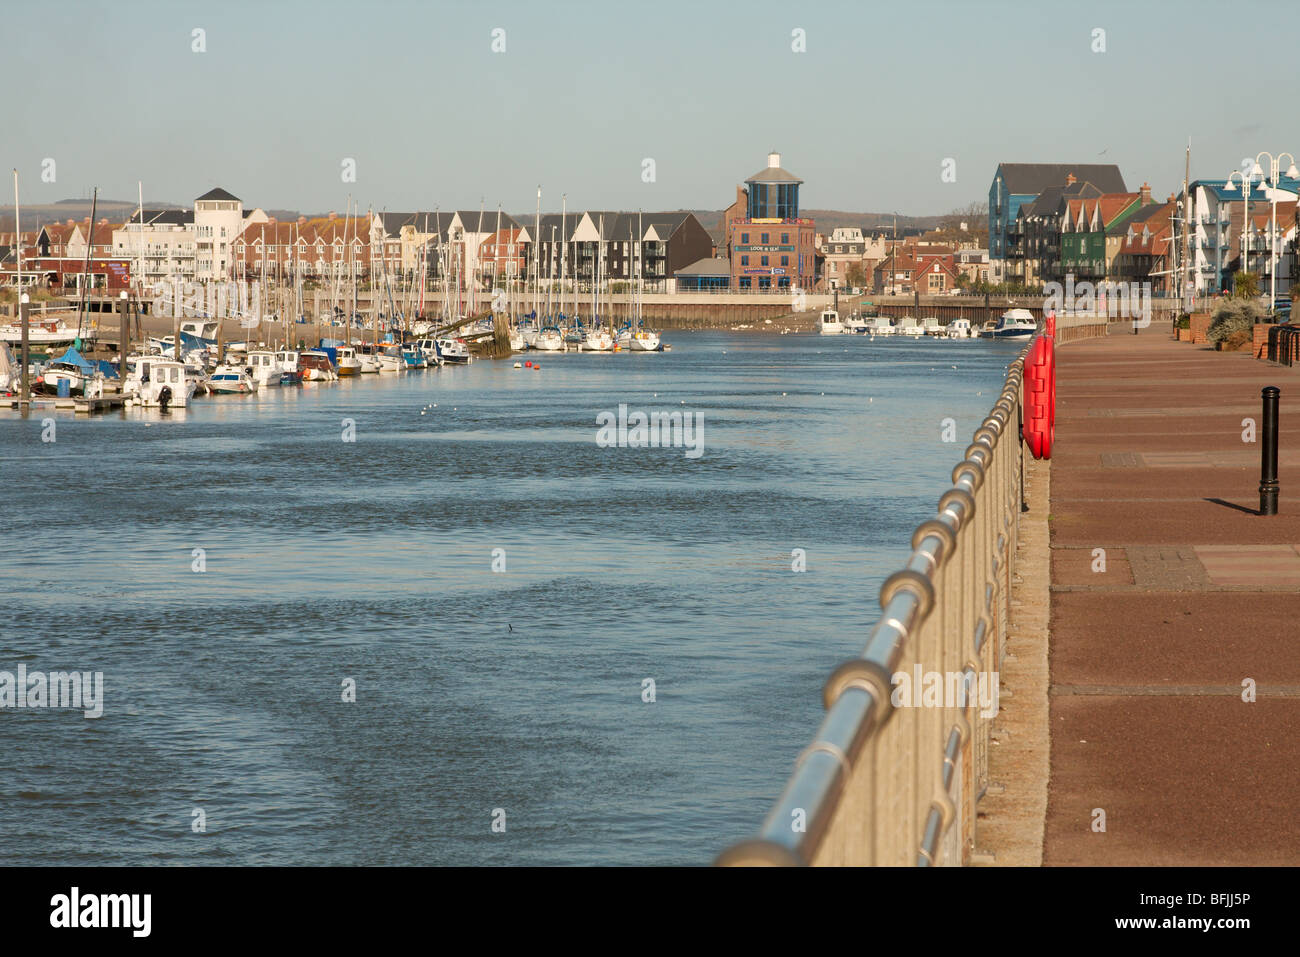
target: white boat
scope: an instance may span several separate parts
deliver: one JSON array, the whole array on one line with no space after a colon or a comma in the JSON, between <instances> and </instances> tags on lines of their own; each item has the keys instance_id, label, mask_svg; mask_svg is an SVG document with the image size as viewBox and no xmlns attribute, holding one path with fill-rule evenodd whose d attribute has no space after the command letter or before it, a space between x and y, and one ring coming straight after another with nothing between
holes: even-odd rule
<instances>
[{"instance_id":1,"label":"white boat","mask_svg":"<svg viewBox=\"0 0 1300 957\"><path fill-rule=\"evenodd\" d=\"M538 335L535 348L540 351L555 352L564 351L566 344L564 336L558 326L546 326Z\"/></svg>"},{"instance_id":2,"label":"white boat","mask_svg":"<svg viewBox=\"0 0 1300 957\"><path fill-rule=\"evenodd\" d=\"M1032 338L1038 330L1037 320L1029 310L1021 308L1012 308L1000 316L992 329L985 329L980 333L981 337L986 338L1014 340L1026 340Z\"/></svg>"},{"instance_id":3,"label":"white boat","mask_svg":"<svg viewBox=\"0 0 1300 957\"><path fill-rule=\"evenodd\" d=\"M409 367L398 348L394 346L381 346L374 356L379 365L379 372L387 374L405 372Z\"/></svg>"},{"instance_id":4,"label":"white boat","mask_svg":"<svg viewBox=\"0 0 1300 957\"><path fill-rule=\"evenodd\" d=\"M894 335L896 331L890 319L885 316L878 316L871 319L868 325L867 334L871 336L890 336Z\"/></svg>"},{"instance_id":5,"label":"white boat","mask_svg":"<svg viewBox=\"0 0 1300 957\"><path fill-rule=\"evenodd\" d=\"M423 355L429 366L437 367L445 364L445 360L440 356L436 340L432 338L422 338L416 341L416 346Z\"/></svg>"},{"instance_id":6,"label":"white boat","mask_svg":"<svg viewBox=\"0 0 1300 957\"><path fill-rule=\"evenodd\" d=\"M281 370L275 353L267 350L255 350L247 354L244 365L246 370L260 388L280 385Z\"/></svg>"},{"instance_id":7,"label":"white boat","mask_svg":"<svg viewBox=\"0 0 1300 957\"><path fill-rule=\"evenodd\" d=\"M208 390L213 393L244 394L250 394L257 391L258 382L247 370L230 364L224 364L217 367L207 381Z\"/></svg>"},{"instance_id":8,"label":"white boat","mask_svg":"<svg viewBox=\"0 0 1300 957\"><path fill-rule=\"evenodd\" d=\"M198 338L215 342L218 337L218 322L214 320L183 320L180 324L181 332Z\"/></svg>"},{"instance_id":9,"label":"white boat","mask_svg":"<svg viewBox=\"0 0 1300 957\"><path fill-rule=\"evenodd\" d=\"M918 319L912 316L905 316L900 318L898 325L895 328L895 335L910 335L914 337L920 337L923 333L923 329Z\"/></svg>"},{"instance_id":10,"label":"white boat","mask_svg":"<svg viewBox=\"0 0 1300 957\"><path fill-rule=\"evenodd\" d=\"M48 346L73 343L78 337L78 329L74 326L70 326L62 321L41 321L29 314L28 325L28 337L29 345L37 345ZM4 326L0 326L0 341L15 345L22 344L22 323L12 322ZM84 340L94 338L93 333L83 330L81 337Z\"/></svg>"},{"instance_id":11,"label":"white boat","mask_svg":"<svg viewBox=\"0 0 1300 957\"><path fill-rule=\"evenodd\" d=\"M299 355L297 351L287 350L289 351L279 351L275 353L276 362L281 373L288 373L292 375L297 375L301 373L299 362Z\"/></svg>"},{"instance_id":12,"label":"white boat","mask_svg":"<svg viewBox=\"0 0 1300 957\"><path fill-rule=\"evenodd\" d=\"M15 392L21 377L20 368L7 342L0 342L0 392L10 391L11 384L15 386Z\"/></svg>"},{"instance_id":13,"label":"white boat","mask_svg":"<svg viewBox=\"0 0 1300 957\"><path fill-rule=\"evenodd\" d=\"M842 321L847 332L851 334L862 334L868 332L870 328L870 320L858 313L854 313L847 319Z\"/></svg>"},{"instance_id":14,"label":"white boat","mask_svg":"<svg viewBox=\"0 0 1300 957\"><path fill-rule=\"evenodd\" d=\"M662 351L662 344L659 334L649 330L639 329L631 335L629 347L632 352L651 352Z\"/></svg>"},{"instance_id":15,"label":"white boat","mask_svg":"<svg viewBox=\"0 0 1300 957\"><path fill-rule=\"evenodd\" d=\"M841 321L838 312L832 309L827 309L821 313L819 320L818 328L819 334L840 334L846 331Z\"/></svg>"},{"instance_id":16,"label":"white boat","mask_svg":"<svg viewBox=\"0 0 1300 957\"><path fill-rule=\"evenodd\" d=\"M362 364L356 353L355 349L349 346L340 346L336 348L337 364L337 373L339 377L360 375Z\"/></svg>"},{"instance_id":17,"label":"white boat","mask_svg":"<svg viewBox=\"0 0 1300 957\"><path fill-rule=\"evenodd\" d=\"M464 339L447 337L436 340L437 351L444 363L461 364L469 363L470 355L468 346Z\"/></svg>"},{"instance_id":18,"label":"white boat","mask_svg":"<svg viewBox=\"0 0 1300 957\"><path fill-rule=\"evenodd\" d=\"M582 346L583 351L608 352L613 351L615 341L608 331L603 328L597 328L588 332L583 341Z\"/></svg>"},{"instance_id":19,"label":"white boat","mask_svg":"<svg viewBox=\"0 0 1300 957\"><path fill-rule=\"evenodd\" d=\"M298 363L303 375L303 381L337 381L339 376L328 354L320 350L306 350L298 355Z\"/></svg>"},{"instance_id":20,"label":"white boat","mask_svg":"<svg viewBox=\"0 0 1300 957\"><path fill-rule=\"evenodd\" d=\"M947 328L946 337L952 339L968 339L974 336L970 319L959 318L951 321Z\"/></svg>"},{"instance_id":21,"label":"white boat","mask_svg":"<svg viewBox=\"0 0 1300 957\"><path fill-rule=\"evenodd\" d=\"M198 383L188 374L184 365L174 360L154 357L139 357L136 373L139 377L131 394L135 402L146 407L186 407L195 394Z\"/></svg>"},{"instance_id":22,"label":"white boat","mask_svg":"<svg viewBox=\"0 0 1300 957\"><path fill-rule=\"evenodd\" d=\"M521 352L526 350L527 346L522 332L517 328L511 327L509 333L509 344L512 352Z\"/></svg>"},{"instance_id":23,"label":"white boat","mask_svg":"<svg viewBox=\"0 0 1300 957\"><path fill-rule=\"evenodd\" d=\"M920 321L923 334L930 336L942 336L944 333L942 325L937 317L923 317Z\"/></svg>"}]
</instances>

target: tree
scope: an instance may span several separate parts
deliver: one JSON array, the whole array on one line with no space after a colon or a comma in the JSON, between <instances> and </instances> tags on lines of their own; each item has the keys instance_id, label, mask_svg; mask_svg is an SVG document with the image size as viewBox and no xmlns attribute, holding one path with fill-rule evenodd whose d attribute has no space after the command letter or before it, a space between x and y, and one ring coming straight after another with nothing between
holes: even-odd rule
<instances>
[{"instance_id":1,"label":"tree","mask_svg":"<svg viewBox=\"0 0 1300 957\"><path fill-rule=\"evenodd\" d=\"M850 265L846 273L845 278L846 285L851 288L863 288L866 284L866 272L861 262L857 262Z\"/></svg>"},{"instance_id":2,"label":"tree","mask_svg":"<svg viewBox=\"0 0 1300 957\"><path fill-rule=\"evenodd\" d=\"M1252 272L1239 271L1234 274L1232 298L1239 299L1253 299L1259 295L1258 282L1258 276Z\"/></svg>"}]
</instances>

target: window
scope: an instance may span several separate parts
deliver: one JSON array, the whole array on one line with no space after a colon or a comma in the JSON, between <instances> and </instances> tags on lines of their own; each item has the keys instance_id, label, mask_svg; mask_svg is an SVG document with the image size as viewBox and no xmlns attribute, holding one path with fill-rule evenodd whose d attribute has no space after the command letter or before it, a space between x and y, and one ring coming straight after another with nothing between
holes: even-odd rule
<instances>
[{"instance_id":1,"label":"window","mask_svg":"<svg viewBox=\"0 0 1300 957\"><path fill-rule=\"evenodd\" d=\"M740 277L739 282L740 288L747 289L751 288L751 277Z\"/></svg>"},{"instance_id":2,"label":"window","mask_svg":"<svg viewBox=\"0 0 1300 957\"><path fill-rule=\"evenodd\" d=\"M749 244L749 233L741 233L741 244L745 245Z\"/></svg>"},{"instance_id":3,"label":"window","mask_svg":"<svg viewBox=\"0 0 1300 957\"><path fill-rule=\"evenodd\" d=\"M769 233L762 233L760 237L760 242L765 245L769 243Z\"/></svg>"},{"instance_id":4,"label":"window","mask_svg":"<svg viewBox=\"0 0 1300 957\"><path fill-rule=\"evenodd\" d=\"M749 255L741 255L741 265L745 266L749 265Z\"/></svg>"},{"instance_id":5,"label":"window","mask_svg":"<svg viewBox=\"0 0 1300 957\"><path fill-rule=\"evenodd\" d=\"M789 233L781 233L781 244L789 244Z\"/></svg>"},{"instance_id":6,"label":"window","mask_svg":"<svg viewBox=\"0 0 1300 957\"><path fill-rule=\"evenodd\" d=\"M789 255L781 255L781 266L789 266Z\"/></svg>"},{"instance_id":7,"label":"window","mask_svg":"<svg viewBox=\"0 0 1300 957\"><path fill-rule=\"evenodd\" d=\"M760 261L760 266L769 266L769 257L766 255L762 255Z\"/></svg>"}]
</instances>

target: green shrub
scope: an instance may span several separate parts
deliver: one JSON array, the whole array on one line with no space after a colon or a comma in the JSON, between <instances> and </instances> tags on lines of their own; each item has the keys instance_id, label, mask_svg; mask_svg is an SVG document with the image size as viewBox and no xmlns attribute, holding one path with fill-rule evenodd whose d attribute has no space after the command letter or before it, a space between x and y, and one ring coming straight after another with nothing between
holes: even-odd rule
<instances>
[{"instance_id":1,"label":"green shrub","mask_svg":"<svg viewBox=\"0 0 1300 957\"><path fill-rule=\"evenodd\" d=\"M1263 308L1253 300L1238 299L1226 301L1216 309L1206 335L1209 341L1215 343L1223 342L1236 333L1244 333L1248 336L1252 335L1253 326L1265 316Z\"/></svg>"},{"instance_id":2,"label":"green shrub","mask_svg":"<svg viewBox=\"0 0 1300 957\"><path fill-rule=\"evenodd\" d=\"M1190 314L1186 313L1182 313L1176 320L1176 329L1190 329Z\"/></svg>"}]
</instances>

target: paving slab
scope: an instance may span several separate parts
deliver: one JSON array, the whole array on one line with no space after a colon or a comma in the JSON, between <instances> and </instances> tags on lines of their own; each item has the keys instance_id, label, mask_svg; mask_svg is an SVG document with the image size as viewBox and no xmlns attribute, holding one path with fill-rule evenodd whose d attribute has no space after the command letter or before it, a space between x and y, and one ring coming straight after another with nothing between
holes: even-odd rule
<instances>
[{"instance_id":1,"label":"paving slab","mask_svg":"<svg viewBox=\"0 0 1300 957\"><path fill-rule=\"evenodd\" d=\"M1300 731L1300 371L1172 341L1167 330L1155 329L1068 344L1057 351L1057 415L1051 491L1050 772L1043 851L1043 863L1056 865L1289 864L1300 863L1300 817L1294 813ZM1261 387L1280 387L1280 515L1258 516L1259 442L1242 442L1242 418L1259 419ZM1096 549L1105 549L1105 571L1094 571Z\"/></svg>"}]
</instances>

